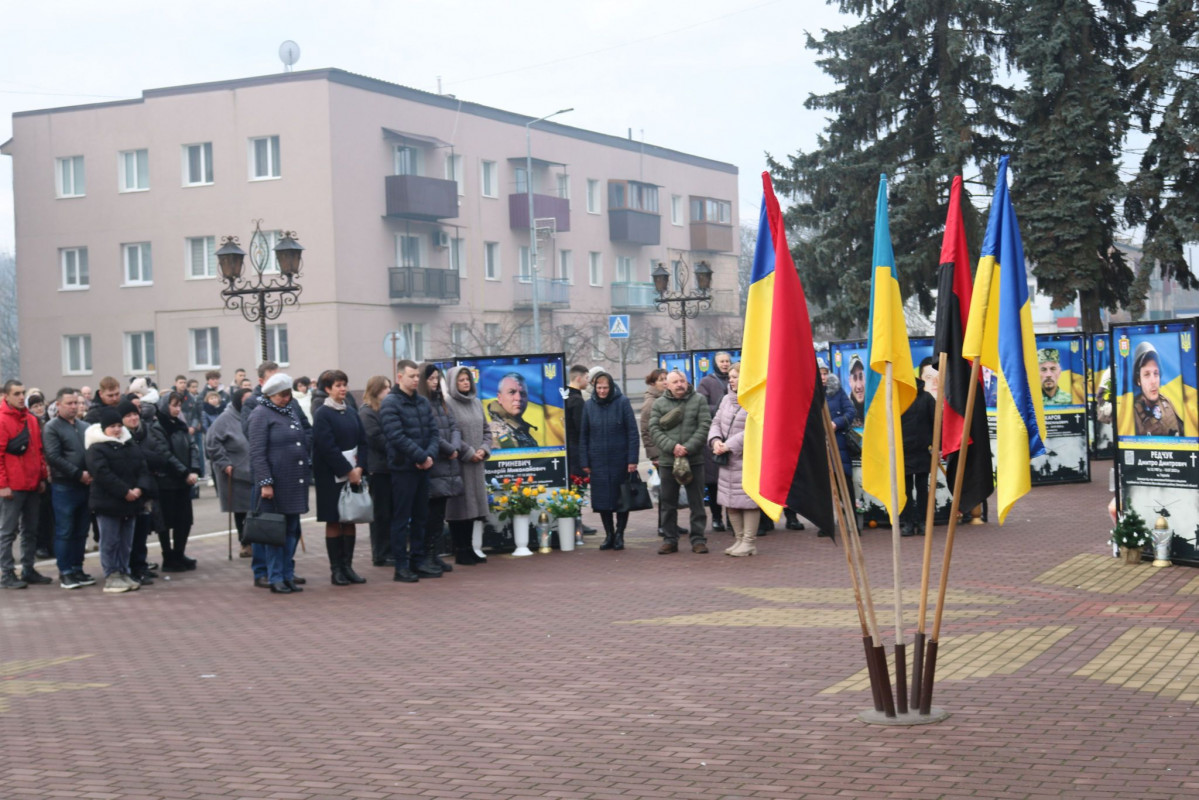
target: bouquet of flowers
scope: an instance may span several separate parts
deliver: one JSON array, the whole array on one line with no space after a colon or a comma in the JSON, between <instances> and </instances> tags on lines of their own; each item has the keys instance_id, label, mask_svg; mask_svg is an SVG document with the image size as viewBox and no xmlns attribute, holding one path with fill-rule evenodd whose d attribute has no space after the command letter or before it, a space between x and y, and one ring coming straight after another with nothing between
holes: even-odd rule
<instances>
[{"instance_id":1,"label":"bouquet of flowers","mask_svg":"<svg viewBox=\"0 0 1199 800\"><path fill-rule=\"evenodd\" d=\"M576 518L581 515L581 511L586 502L584 494L573 489L553 489L543 496L542 507L557 519Z\"/></svg>"},{"instance_id":2,"label":"bouquet of flowers","mask_svg":"<svg viewBox=\"0 0 1199 800\"><path fill-rule=\"evenodd\" d=\"M529 514L539 507L539 498L546 493L545 487L534 484L532 475L525 478L519 477L514 480L506 477L502 481L492 478L492 490L489 497L492 510L496 513L499 519L506 521L516 516Z\"/></svg>"}]
</instances>

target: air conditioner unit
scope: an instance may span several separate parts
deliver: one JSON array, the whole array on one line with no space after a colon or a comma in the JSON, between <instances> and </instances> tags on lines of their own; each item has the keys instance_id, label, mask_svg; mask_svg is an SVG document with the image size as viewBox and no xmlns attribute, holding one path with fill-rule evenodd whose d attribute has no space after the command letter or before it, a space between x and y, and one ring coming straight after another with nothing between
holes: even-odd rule
<instances>
[{"instance_id":1,"label":"air conditioner unit","mask_svg":"<svg viewBox=\"0 0 1199 800\"><path fill-rule=\"evenodd\" d=\"M435 231L432 233L433 245L436 247L445 248L449 246L450 242L450 238L448 233L444 231Z\"/></svg>"}]
</instances>

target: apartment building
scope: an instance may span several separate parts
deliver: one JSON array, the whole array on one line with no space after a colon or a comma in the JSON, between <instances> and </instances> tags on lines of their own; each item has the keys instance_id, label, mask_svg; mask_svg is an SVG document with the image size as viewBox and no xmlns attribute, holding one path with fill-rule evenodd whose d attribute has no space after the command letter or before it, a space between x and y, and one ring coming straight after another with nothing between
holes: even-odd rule
<instances>
[{"instance_id":1,"label":"apartment building","mask_svg":"<svg viewBox=\"0 0 1199 800\"><path fill-rule=\"evenodd\" d=\"M630 375L652 364L654 350L678 347L678 322L655 310L650 272L658 262L677 273L704 260L713 268L712 308L690 323L690 346L723 345L739 326L737 287L737 169L733 165L631 140L529 117L330 68L145 91L138 99L15 113L12 137L0 150L13 158L22 375L26 383L48 387L92 382L103 375L200 376L207 369L251 368L260 360L258 329L223 304L216 253L224 236L236 234L247 251L257 223L268 247L293 230L305 251L299 305L287 308L268 328L268 353L294 375L341 367L359 387L369 375L389 371L388 343L394 341L402 357L421 359L534 351L532 235L536 235L537 292L544 351L566 350L569 360L611 363L617 357L607 338L607 314L631 313Z\"/></svg>"}]
</instances>

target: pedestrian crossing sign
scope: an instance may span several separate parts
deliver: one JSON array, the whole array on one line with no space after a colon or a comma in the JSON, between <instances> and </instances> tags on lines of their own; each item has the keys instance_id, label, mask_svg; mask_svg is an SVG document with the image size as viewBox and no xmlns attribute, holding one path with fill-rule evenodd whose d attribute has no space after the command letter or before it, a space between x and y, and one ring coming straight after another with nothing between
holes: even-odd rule
<instances>
[{"instance_id":1,"label":"pedestrian crossing sign","mask_svg":"<svg viewBox=\"0 0 1199 800\"><path fill-rule=\"evenodd\" d=\"M609 315L609 339L625 339L629 338L629 315Z\"/></svg>"}]
</instances>

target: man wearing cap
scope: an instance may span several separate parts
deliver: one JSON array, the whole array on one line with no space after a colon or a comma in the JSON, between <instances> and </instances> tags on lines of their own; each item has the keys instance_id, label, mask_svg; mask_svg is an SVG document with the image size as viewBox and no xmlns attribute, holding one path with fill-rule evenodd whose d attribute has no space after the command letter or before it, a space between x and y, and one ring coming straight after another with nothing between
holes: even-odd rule
<instances>
[{"instance_id":1,"label":"man wearing cap","mask_svg":"<svg viewBox=\"0 0 1199 800\"><path fill-rule=\"evenodd\" d=\"M1060 361L1060 351L1056 348L1042 348L1038 350L1039 370L1041 384L1043 405L1069 405L1073 403L1072 393L1059 385L1061 372Z\"/></svg>"},{"instance_id":2,"label":"man wearing cap","mask_svg":"<svg viewBox=\"0 0 1199 800\"><path fill-rule=\"evenodd\" d=\"M46 424L43 434L43 446L51 480L51 497L55 534L55 553L61 589L72 589L94 584L95 580L84 573L83 566L90 521L88 499L91 476L86 467L85 433L88 426L79 416L80 397L72 388L61 388L56 395L56 416Z\"/></svg>"},{"instance_id":3,"label":"man wearing cap","mask_svg":"<svg viewBox=\"0 0 1199 800\"><path fill-rule=\"evenodd\" d=\"M1159 358L1156 350L1151 342L1145 341L1138 345L1134 353L1133 368L1133 383L1141 390L1134 400L1133 407L1135 435L1158 436L1181 436L1182 426L1178 416L1172 405L1160 392L1161 379Z\"/></svg>"},{"instance_id":4,"label":"man wearing cap","mask_svg":"<svg viewBox=\"0 0 1199 800\"><path fill-rule=\"evenodd\" d=\"M849 374L849 395L855 411L854 426L859 428L863 423L865 418L864 399L865 401L866 383L863 363L859 355L855 354L851 356L851 362Z\"/></svg>"}]
</instances>

